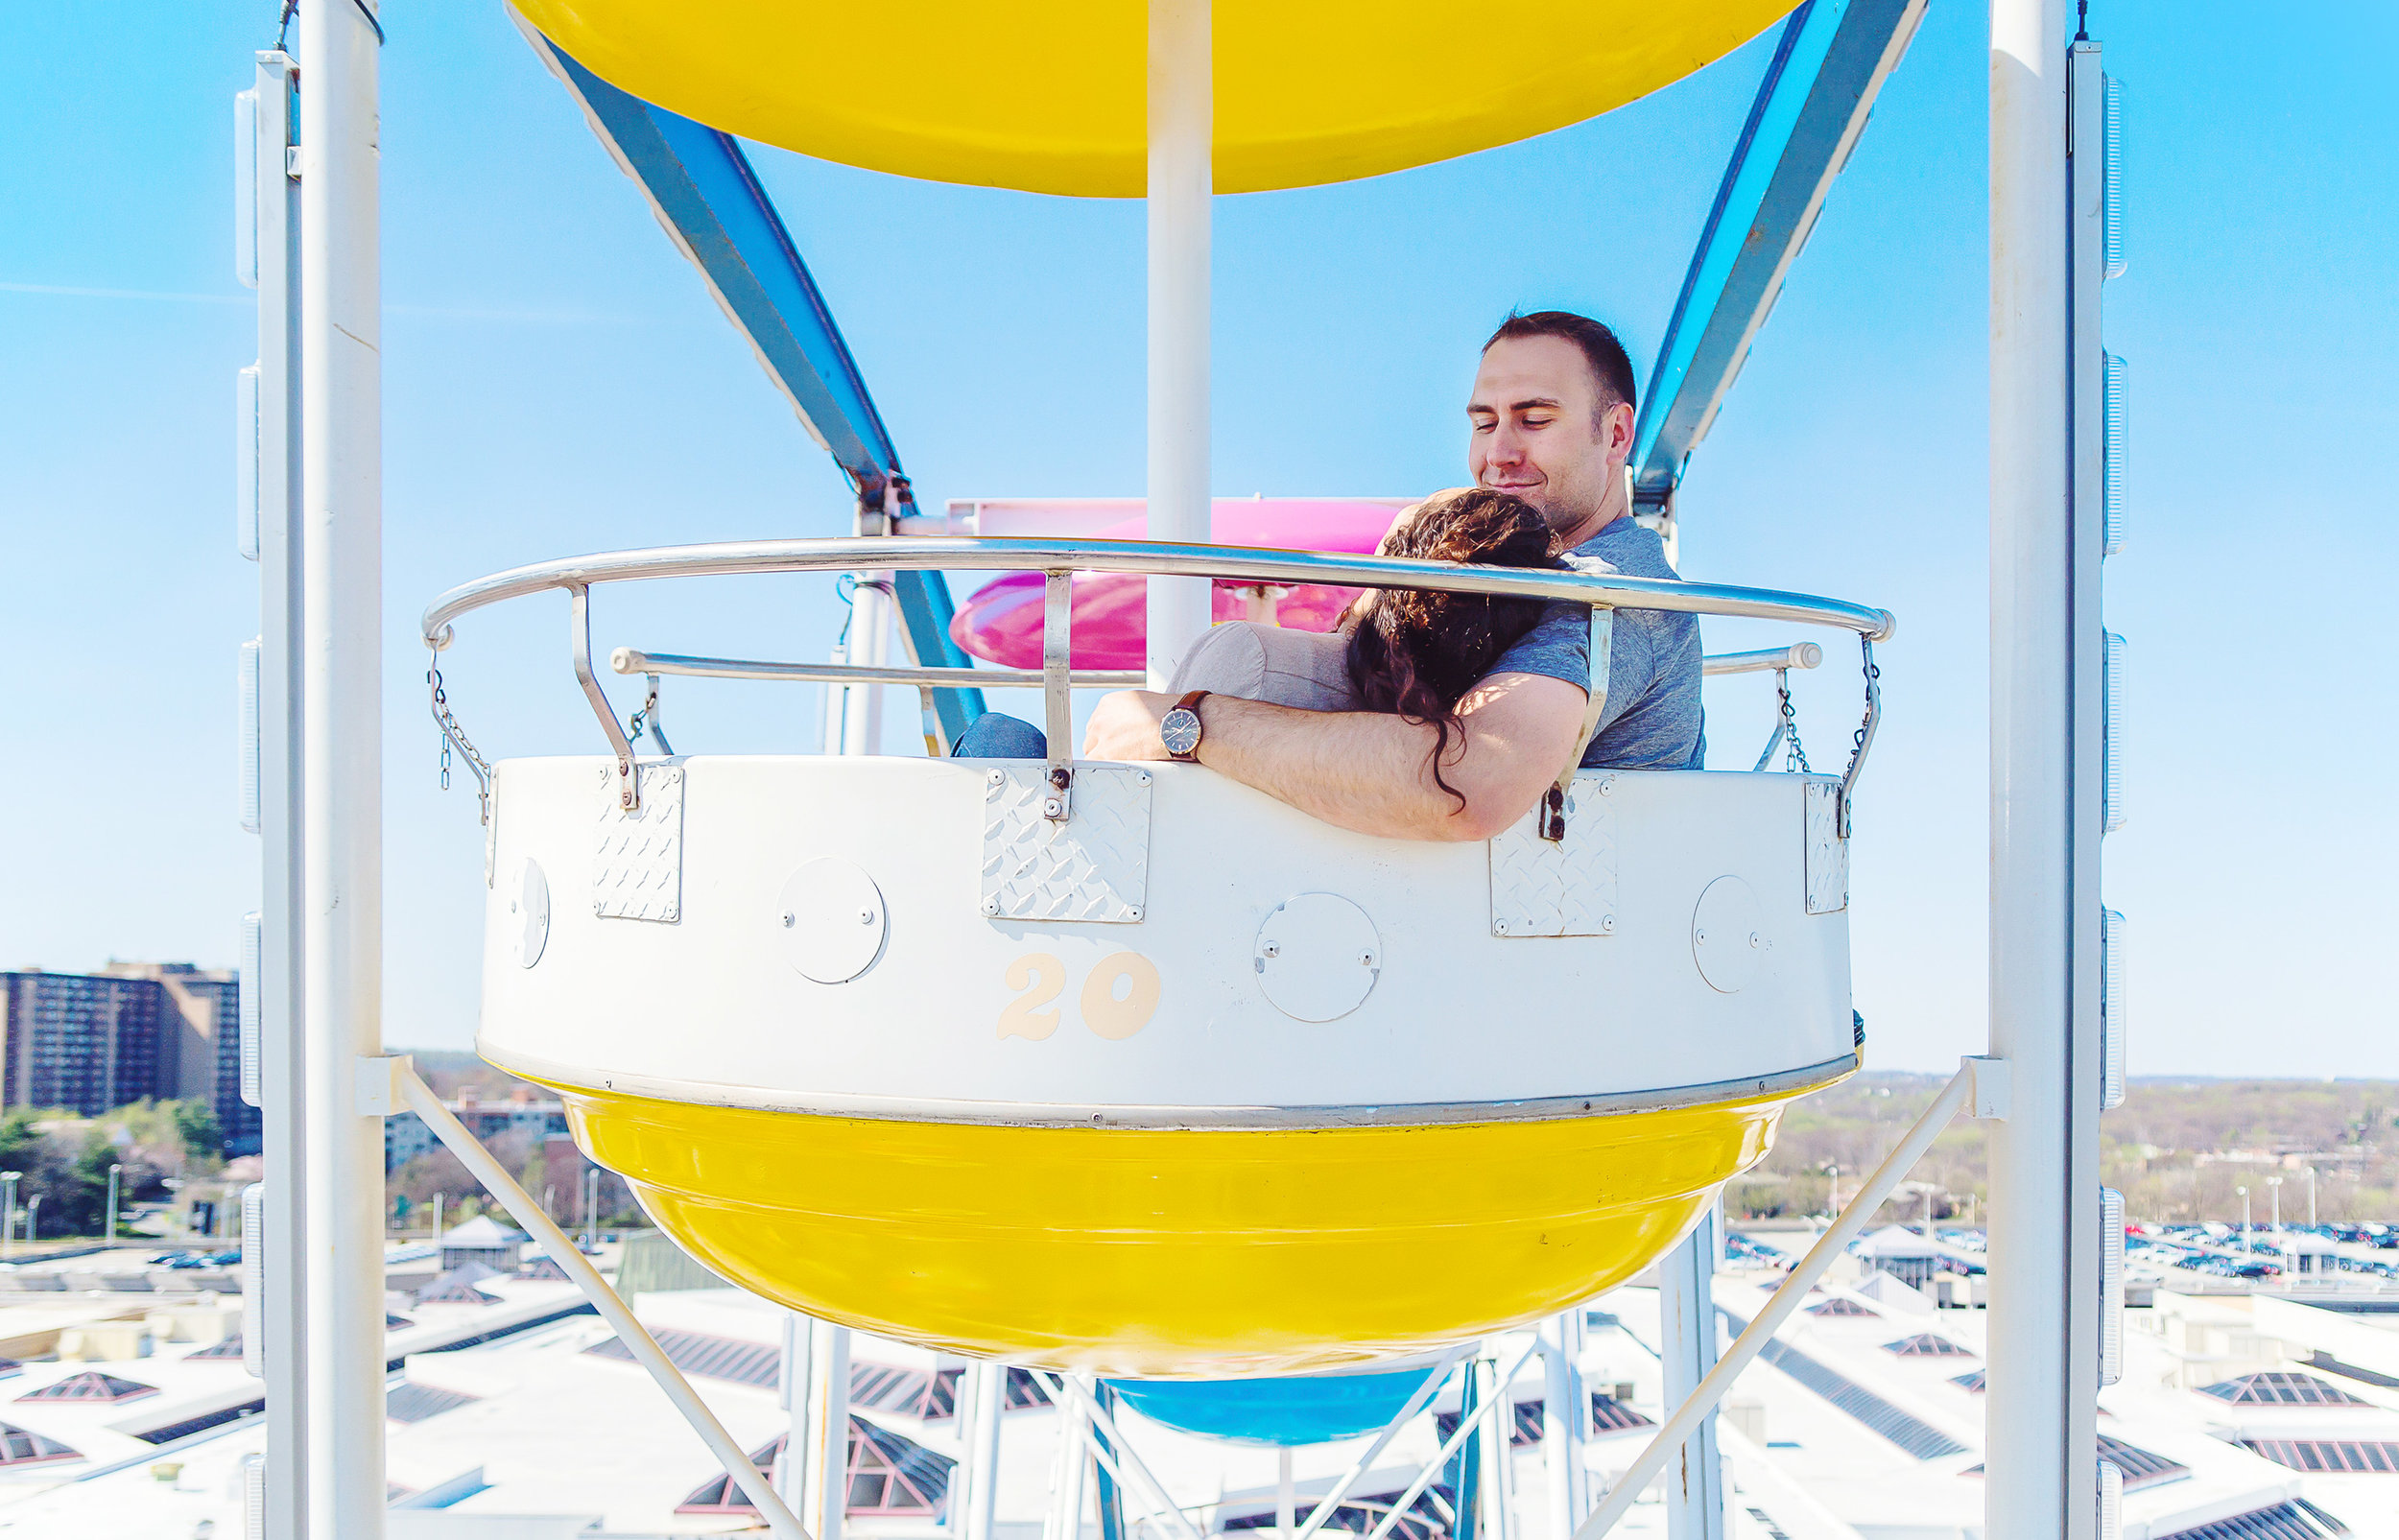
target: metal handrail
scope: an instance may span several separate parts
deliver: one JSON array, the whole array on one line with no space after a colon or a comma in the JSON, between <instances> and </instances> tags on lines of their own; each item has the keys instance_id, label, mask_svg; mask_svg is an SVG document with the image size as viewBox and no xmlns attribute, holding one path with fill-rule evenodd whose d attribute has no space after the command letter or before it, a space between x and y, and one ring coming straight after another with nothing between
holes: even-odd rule
<instances>
[{"instance_id":1,"label":"metal handrail","mask_svg":"<svg viewBox=\"0 0 2399 1540\"><path fill-rule=\"evenodd\" d=\"M1197 544L950 536L881 536L877 535L701 544L589 555L514 568L457 586L438 598L423 614L420 629L429 648L446 648L454 620L491 604L553 589L572 590L597 583L670 578L815 571L904 570L1106 572L1211 578L1238 581L1424 589L1792 622L1850 630L1875 642L1895 632L1896 618L1885 609L1787 591L1598 573L1469 566L1396 557L1340 556Z\"/></svg>"},{"instance_id":2,"label":"metal handrail","mask_svg":"<svg viewBox=\"0 0 2399 1540\"><path fill-rule=\"evenodd\" d=\"M1822 659L1821 647L1817 643L1803 642L1781 648L1704 656L1702 662L1702 675L1708 676L1771 671L1779 674L1793 668L1811 670L1818 666Z\"/></svg>"},{"instance_id":3,"label":"metal handrail","mask_svg":"<svg viewBox=\"0 0 2399 1540\"><path fill-rule=\"evenodd\" d=\"M741 680L925 687L1041 688L1047 681L1039 670L934 666L891 666L743 659L655 652L621 646L610 653L610 667L617 674ZM1814 643L1797 643L1786 648L1706 655L1701 672L1706 676L1815 668L1822 662L1821 647ZM1146 686L1147 675L1139 670L1070 670L1067 683L1077 689L1138 689Z\"/></svg>"},{"instance_id":4,"label":"metal handrail","mask_svg":"<svg viewBox=\"0 0 2399 1540\"><path fill-rule=\"evenodd\" d=\"M633 648L617 648L611 654L611 668L617 674L770 681L835 683L844 685L879 684L916 687L1041 688L1047 680L1042 671L991 668L864 665L736 659L648 652ZM1129 670L1077 670L1068 674L1071 688L1137 689L1147 686L1147 674Z\"/></svg>"},{"instance_id":5,"label":"metal handrail","mask_svg":"<svg viewBox=\"0 0 2399 1540\"><path fill-rule=\"evenodd\" d=\"M1870 648L1896 630L1891 612L1846 602L1777 590L1639 578L1607 571L1526 569L1185 543L879 535L703 544L598 554L515 568L455 587L437 599L420 619L420 633L436 656L452 643L456 619L505 600L556 589L569 594L574 672L615 754L619 804L629 812L639 808L639 777L630 737L613 714L591 663L588 594L594 583L684 577L888 570L1038 571L1043 579L1043 685L1047 744L1045 817L1060 823L1070 817L1073 774L1070 731L1070 576L1083 571L1203 578L1247 584L1333 583L1376 588L1421 589L1585 604L1592 616L1593 680L1591 716L1599 714L1613 610L1627 608L1784 621L1846 629L1859 635L1868 679L1866 715L1838 794L1839 826L1846 837L1849 795L1880 712ZM614 663L620 673L658 673L693 671L725 676L798 678L797 666L677 657L676 669L636 667L629 649ZM1725 672L1788 668L1802 652L1797 648L1734 656ZM1549 793L1543 839L1564 839L1563 797L1572 764ZM978 683L1015 682L968 669L943 672L942 683L961 672ZM436 696L436 714L451 741L464 745Z\"/></svg>"}]
</instances>

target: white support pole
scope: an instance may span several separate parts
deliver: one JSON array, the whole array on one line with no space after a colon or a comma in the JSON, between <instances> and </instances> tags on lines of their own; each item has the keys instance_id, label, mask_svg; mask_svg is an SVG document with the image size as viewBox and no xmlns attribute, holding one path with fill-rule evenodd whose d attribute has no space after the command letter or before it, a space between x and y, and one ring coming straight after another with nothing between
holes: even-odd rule
<instances>
[{"instance_id":1,"label":"white support pole","mask_svg":"<svg viewBox=\"0 0 2399 1540\"><path fill-rule=\"evenodd\" d=\"M389 1500L384 1466L384 1273L379 1222L383 1178L380 1120L357 1110L355 1063L381 1054L381 639L379 182L378 178L379 40L368 0L302 0L297 17L300 45L300 201L301 506L302 1097L310 1173L304 1308L309 1540L377 1540Z\"/></svg>"},{"instance_id":2,"label":"white support pole","mask_svg":"<svg viewBox=\"0 0 2399 1540\"><path fill-rule=\"evenodd\" d=\"M805 1507L805 1482L808 1470L809 1420L811 1404L812 1325L810 1318L796 1312L784 1315L778 1376L779 1402L787 1416L784 1449L772 1475L777 1492L796 1510Z\"/></svg>"},{"instance_id":3,"label":"white support pole","mask_svg":"<svg viewBox=\"0 0 2399 1540\"><path fill-rule=\"evenodd\" d=\"M1990 1054L2012 1061L2013 1112L1990 1136L1990 1279L1986 1531L1992 1540L2087 1540L2096 1525L2096 1405L2099 1332L2097 1121L2100 1061L2078 1055L2077 1024L2085 973L2096 979L2096 883L2097 828L2084 842L2077 803L2097 800L2096 758L2080 752L2083 681L2098 660L2078 656L2078 599L2088 601L2074 536L2067 153L2068 20L2065 0L1990 0L1990 102L1991 718Z\"/></svg>"},{"instance_id":4,"label":"white support pole","mask_svg":"<svg viewBox=\"0 0 2399 1540\"><path fill-rule=\"evenodd\" d=\"M1719 1331L1711 1288L1722 1245L1718 1213L1713 1204L1697 1227L1659 1263L1665 1403L1677 1406L1696 1391L1718 1362ZM1717 1416L1702 1417L1670 1466L1665 1491L1669 1540L1724 1540L1727 1533Z\"/></svg>"},{"instance_id":5,"label":"white support pole","mask_svg":"<svg viewBox=\"0 0 2399 1540\"><path fill-rule=\"evenodd\" d=\"M895 612L888 573L864 572L854 575L848 633L845 650L846 661L856 665L881 667L889 661L889 643ZM881 753L885 687L876 683L841 687L841 752L844 755L871 755Z\"/></svg>"},{"instance_id":6,"label":"white support pole","mask_svg":"<svg viewBox=\"0 0 2399 1540\"><path fill-rule=\"evenodd\" d=\"M1001 1424L1005 1410L1008 1371L1004 1364L986 1362L977 1363L971 1372L973 1415L968 1452L968 1498L964 1540L991 1540L995 1519L1001 1446Z\"/></svg>"},{"instance_id":7,"label":"white support pole","mask_svg":"<svg viewBox=\"0 0 2399 1540\"><path fill-rule=\"evenodd\" d=\"M1710 1417L1736 1379L1803 1302L1808 1290L1824 1274L1947 1125L1972 1102L1975 1116L2005 1116L2004 1091L1983 1079L1986 1074L2004 1085L2005 1067L1986 1059L1968 1059L1798 1263L1793 1266L1768 1303L1691 1394L1680 1404L1576 1532L1575 1540L1599 1540L1612 1529L1703 1420Z\"/></svg>"},{"instance_id":8,"label":"white support pole","mask_svg":"<svg viewBox=\"0 0 2399 1540\"><path fill-rule=\"evenodd\" d=\"M1202 543L1210 538L1210 286L1213 112L1213 36L1210 0L1148 0L1148 539ZM1163 690L1183 652L1209 627L1212 584L1206 578L1148 578L1148 666L1150 689Z\"/></svg>"},{"instance_id":9,"label":"white support pole","mask_svg":"<svg viewBox=\"0 0 2399 1540\"><path fill-rule=\"evenodd\" d=\"M1294 1452L1288 1445L1277 1449L1277 1534L1280 1540L1292 1540L1296 1527L1296 1499Z\"/></svg>"},{"instance_id":10,"label":"white support pole","mask_svg":"<svg viewBox=\"0 0 2399 1540\"><path fill-rule=\"evenodd\" d=\"M819 1540L841 1540L845 1519L849 1422L850 1330L820 1320L811 1322L807 1464L804 1484Z\"/></svg>"},{"instance_id":11,"label":"white support pole","mask_svg":"<svg viewBox=\"0 0 2399 1540\"><path fill-rule=\"evenodd\" d=\"M574 1243L440 1102L405 1059L382 1061L400 1101L415 1111L479 1181L567 1273L637 1362L647 1370L780 1540L811 1540L806 1529L629 1308ZM378 1450L382 1441L380 1408L373 1431Z\"/></svg>"}]
</instances>

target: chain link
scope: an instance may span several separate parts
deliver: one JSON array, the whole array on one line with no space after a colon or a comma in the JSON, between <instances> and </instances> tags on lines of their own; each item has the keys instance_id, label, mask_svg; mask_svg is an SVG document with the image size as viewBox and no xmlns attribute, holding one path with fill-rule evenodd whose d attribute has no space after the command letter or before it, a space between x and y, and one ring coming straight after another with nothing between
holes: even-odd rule
<instances>
[{"instance_id":1,"label":"chain link","mask_svg":"<svg viewBox=\"0 0 2399 1540\"><path fill-rule=\"evenodd\" d=\"M481 822L488 826L491 815L491 767L464 735L448 703L437 652L431 654L427 675L431 714L443 733L439 758L439 785L444 792L451 788L452 751L454 745L478 781Z\"/></svg>"},{"instance_id":2,"label":"chain link","mask_svg":"<svg viewBox=\"0 0 2399 1540\"><path fill-rule=\"evenodd\" d=\"M1805 774L1813 773L1801 740L1788 681L1788 670L1777 669L1775 673L1781 721L1786 746L1785 770Z\"/></svg>"},{"instance_id":3,"label":"chain link","mask_svg":"<svg viewBox=\"0 0 2399 1540\"><path fill-rule=\"evenodd\" d=\"M644 675L648 681L646 698L642 707L634 712L629 720L629 745L638 743L646 733L656 742L661 752L669 756L675 753L658 719L660 676L654 673Z\"/></svg>"},{"instance_id":4,"label":"chain link","mask_svg":"<svg viewBox=\"0 0 2399 1540\"><path fill-rule=\"evenodd\" d=\"M1848 839L1851 832L1854 786L1879 721L1880 699L1879 690L1880 669L1874 658L1871 639L1861 634L1862 665L1865 681L1865 705L1861 723L1853 736L1853 746L1838 790L1837 831L1840 838Z\"/></svg>"}]
</instances>

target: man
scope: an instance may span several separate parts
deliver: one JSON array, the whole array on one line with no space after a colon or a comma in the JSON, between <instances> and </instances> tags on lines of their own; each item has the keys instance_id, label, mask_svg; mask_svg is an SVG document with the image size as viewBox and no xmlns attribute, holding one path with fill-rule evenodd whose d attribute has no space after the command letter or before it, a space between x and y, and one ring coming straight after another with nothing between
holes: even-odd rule
<instances>
[{"instance_id":1,"label":"man","mask_svg":"<svg viewBox=\"0 0 2399 1540\"><path fill-rule=\"evenodd\" d=\"M1443 777L1466 798L1464 807L1437 787L1431 772L1436 728L1387 713L1312 712L1218 695L1198 702L1197 761L1327 821L1364 834L1474 841L1496 836L1530 810L1568 760L1586 715L1588 606L1556 604L1458 705L1462 739L1442 764ZM1538 508L1568 549L1635 577L1675 579L1659 537L1631 519L1624 470L1634 438L1634 383L1627 354L1608 327L1575 314L1552 311L1509 318L1485 345L1469 405L1469 467L1478 486L1510 493ZM1693 615L1620 608L1615 620L1606 702L1580 763L1640 769L1698 769L1703 757L1699 634ZM1091 760L1156 760L1172 757L1160 730L1177 700L1152 692L1118 692L1101 700L1089 722L1082 754ZM1179 720L1172 726L1186 741L1191 723Z\"/></svg>"}]
</instances>

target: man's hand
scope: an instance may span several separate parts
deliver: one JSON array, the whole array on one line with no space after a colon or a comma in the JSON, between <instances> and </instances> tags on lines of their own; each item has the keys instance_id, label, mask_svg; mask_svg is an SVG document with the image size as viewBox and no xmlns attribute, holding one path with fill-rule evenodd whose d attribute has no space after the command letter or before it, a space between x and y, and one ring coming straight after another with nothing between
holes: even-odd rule
<instances>
[{"instance_id":1,"label":"man's hand","mask_svg":"<svg viewBox=\"0 0 2399 1540\"><path fill-rule=\"evenodd\" d=\"M1121 691L1102 697L1088 721L1081 758L1107 761L1153 761L1170 759L1160 734L1160 723L1178 697L1145 691Z\"/></svg>"}]
</instances>

